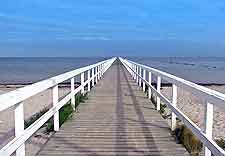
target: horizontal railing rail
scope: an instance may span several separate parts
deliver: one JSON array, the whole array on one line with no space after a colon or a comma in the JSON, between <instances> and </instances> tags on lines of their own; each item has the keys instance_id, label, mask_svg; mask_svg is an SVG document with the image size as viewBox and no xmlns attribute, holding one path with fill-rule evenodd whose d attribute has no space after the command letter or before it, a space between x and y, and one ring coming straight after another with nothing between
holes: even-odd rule
<instances>
[{"instance_id":1,"label":"horizontal railing rail","mask_svg":"<svg viewBox=\"0 0 225 156\"><path fill-rule=\"evenodd\" d=\"M59 109L64 106L67 102L71 100L71 103L75 110L75 95L79 92L84 93L86 84L89 92L92 86L94 86L95 82L97 83L108 68L112 65L116 58L112 58L107 60L91 65L71 71L37 83L18 89L2 95L0 95L0 111L3 111L13 106L14 106L15 124L15 137L0 150L0 156L9 156L16 151L16 156L25 156L25 141L28 139L42 126L54 115L54 130L57 131L59 130ZM27 99L32 96L51 88L52 90L52 94L53 106L44 114L32 124L28 128L24 129L24 124L23 101ZM60 101L58 97L58 84L68 80L72 81L71 82L71 92L67 95ZM74 82L74 77L80 75L81 81L81 85L75 89ZM87 72L87 79L88 80L84 81L84 73Z\"/></svg>"},{"instance_id":2,"label":"horizontal railing rail","mask_svg":"<svg viewBox=\"0 0 225 156\"><path fill-rule=\"evenodd\" d=\"M145 91L145 85L149 86L148 87L148 94L150 99L153 92L157 97L156 109L160 111L160 99L170 108L172 112L171 123L171 131L175 130L176 126L176 118L179 118L197 137L205 146L205 156L211 156L211 154L218 156L225 156L225 151L216 144L212 138L213 118L213 109L214 105L218 106L224 110L225 108L225 95L216 91L207 88L194 83L175 76L147 66L125 59L119 58L122 63L130 73L139 85L143 84L143 91ZM205 128L203 131L180 110L176 107L177 103L177 86L187 90L195 93L195 95L200 95L201 98L205 100L206 111L205 112ZM161 83L161 78L163 78L172 84L172 102L160 93ZM157 77L157 88L155 89L152 85L152 73ZM146 80L146 72L148 72L148 80Z\"/></svg>"}]
</instances>

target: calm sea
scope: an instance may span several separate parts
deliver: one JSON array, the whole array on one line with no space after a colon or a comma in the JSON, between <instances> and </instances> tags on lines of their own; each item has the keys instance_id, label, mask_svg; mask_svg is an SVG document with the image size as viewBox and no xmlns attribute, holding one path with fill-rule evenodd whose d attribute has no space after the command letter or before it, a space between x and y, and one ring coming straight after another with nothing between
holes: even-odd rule
<instances>
[{"instance_id":1,"label":"calm sea","mask_svg":"<svg viewBox=\"0 0 225 156\"><path fill-rule=\"evenodd\" d=\"M133 60L142 64L148 65L154 68L156 68L169 73L185 79L196 83L205 84L225 84L225 59L223 56L222 58L216 57L194 57L196 58L188 57L164 57L162 58L132 58Z\"/></svg>"},{"instance_id":2,"label":"calm sea","mask_svg":"<svg viewBox=\"0 0 225 156\"><path fill-rule=\"evenodd\" d=\"M31 83L39 81L80 67L87 65L92 64L105 59L106 58L0 58L0 84ZM197 83L212 84L225 84L225 58L177 58L173 57L155 58L143 58L128 58L134 61L165 71L180 77Z\"/></svg>"},{"instance_id":3,"label":"calm sea","mask_svg":"<svg viewBox=\"0 0 225 156\"><path fill-rule=\"evenodd\" d=\"M69 71L88 65L107 59L108 58L0 58L0 84L18 84L31 83L46 79L63 73Z\"/></svg>"}]
</instances>

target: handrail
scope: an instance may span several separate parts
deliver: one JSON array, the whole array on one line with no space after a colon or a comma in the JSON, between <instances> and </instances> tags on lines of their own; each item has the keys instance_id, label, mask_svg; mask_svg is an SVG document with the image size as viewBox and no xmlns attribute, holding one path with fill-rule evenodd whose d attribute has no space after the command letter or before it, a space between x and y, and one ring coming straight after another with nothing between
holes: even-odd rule
<instances>
[{"instance_id":1,"label":"handrail","mask_svg":"<svg viewBox=\"0 0 225 156\"><path fill-rule=\"evenodd\" d=\"M57 131L59 130L59 109L63 106L71 99L71 104L75 106L75 101L74 96L80 91L84 94L84 87L88 84L88 91L90 91L91 83L94 87L94 82L98 83L97 82L113 63L116 59L115 57L113 58L99 62L98 63L81 68L59 75L54 77L16 90L2 95L0 95L0 112L12 106L15 106L15 138L5 145L0 151L0 156L9 156L16 151L16 156L25 156L25 141L30 137L46 122L54 115L54 130ZM32 124L24 130L23 101L28 98L41 92L52 87L53 95L53 106L44 114ZM70 79L71 81L71 92L67 95L60 101L58 101L58 84ZM81 85L74 90L74 77L81 74ZM84 73L88 71L88 78L84 83Z\"/></svg>"},{"instance_id":2,"label":"handrail","mask_svg":"<svg viewBox=\"0 0 225 156\"><path fill-rule=\"evenodd\" d=\"M149 88L149 98L151 97L151 93L154 92L157 97L157 110L160 110L160 99L170 108L172 112L171 125L171 129L175 131L176 125L176 117L178 117L198 138L205 146L205 156L211 156L211 153L217 156L225 156L225 151L216 144L212 138L213 116L213 105L217 105L221 108L225 109L224 103L225 101L225 95L216 91L198 85L192 82L188 81L167 73L161 71L132 61L121 58L119 58L122 63L127 69L136 81L141 87L141 80L143 84L143 89L145 92L145 83ZM196 92L203 98L206 100L205 126L205 130L203 131L180 110L176 107L177 99L177 86ZM173 95L172 102L165 97L165 96L160 93L161 81L161 77L172 83ZM157 77L157 89L154 88L151 83L152 82L151 77L154 73ZM149 73L149 80L147 81L145 76L147 70ZM143 70L143 75L142 73Z\"/></svg>"},{"instance_id":3,"label":"handrail","mask_svg":"<svg viewBox=\"0 0 225 156\"><path fill-rule=\"evenodd\" d=\"M86 71L96 67L107 62L111 60L111 59L103 61L102 61L92 65L87 66L77 69L68 72L51 78L29 85L7 93L2 95L0 95L0 111L2 111L8 108L25 100L26 99L39 93L56 85L69 79Z\"/></svg>"},{"instance_id":4,"label":"handrail","mask_svg":"<svg viewBox=\"0 0 225 156\"><path fill-rule=\"evenodd\" d=\"M214 103L221 108L225 110L225 94L223 94L219 92L194 83L178 77L168 73L161 71L157 69L152 68L145 65L140 64L129 60L125 60L132 64L137 65L135 66L140 66L141 68L151 72L157 76L161 76L162 77L169 82L190 91L196 91L202 98L206 98L208 102L213 103Z\"/></svg>"}]
</instances>

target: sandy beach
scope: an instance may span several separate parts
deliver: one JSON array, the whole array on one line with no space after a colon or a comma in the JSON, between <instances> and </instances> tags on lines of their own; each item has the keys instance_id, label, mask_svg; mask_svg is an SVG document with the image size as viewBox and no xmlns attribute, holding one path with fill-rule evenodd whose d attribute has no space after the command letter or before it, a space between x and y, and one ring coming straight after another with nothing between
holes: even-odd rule
<instances>
[{"instance_id":1,"label":"sandy beach","mask_svg":"<svg viewBox=\"0 0 225 156\"><path fill-rule=\"evenodd\" d=\"M196 95L181 88L178 88L178 100L177 105L180 110L184 113L193 121L203 130L204 130L204 121L205 103L205 99L201 99ZM213 135L214 139L222 138L225 139L225 110L221 110L221 109L215 106L214 107L214 116L213 131ZM211 85L207 86L204 87L206 87L220 92L225 94L225 85ZM163 87L161 91L163 95L165 95L169 99L171 100L172 91L171 87Z\"/></svg>"},{"instance_id":2,"label":"sandy beach","mask_svg":"<svg viewBox=\"0 0 225 156\"><path fill-rule=\"evenodd\" d=\"M51 98L52 96L51 89L49 89L36 95L24 101L24 111L25 119L27 119L44 108L48 107L52 104L52 100ZM4 146L7 143L14 137L14 113L13 108L10 108L0 113L0 147ZM37 133L26 142L26 153L28 156L32 156L36 154L47 140L49 136L43 134ZM7 87L1 86L0 89L0 94L4 94L5 93L16 89L16 87L22 87L20 86L13 86ZM59 87L59 97L62 97L69 93L70 89L70 87Z\"/></svg>"}]
</instances>

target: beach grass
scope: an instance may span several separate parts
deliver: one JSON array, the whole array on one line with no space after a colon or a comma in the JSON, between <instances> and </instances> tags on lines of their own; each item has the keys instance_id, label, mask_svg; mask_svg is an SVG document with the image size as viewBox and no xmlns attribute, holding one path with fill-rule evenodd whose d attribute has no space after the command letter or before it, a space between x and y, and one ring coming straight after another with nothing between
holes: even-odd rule
<instances>
[{"instance_id":1,"label":"beach grass","mask_svg":"<svg viewBox=\"0 0 225 156\"><path fill-rule=\"evenodd\" d=\"M87 93L83 94L79 93L75 95L75 101L76 105L75 106L75 110L74 109L72 105L71 106L71 101L67 102L59 111L59 122L60 126L70 118L74 113L74 112L77 108L80 104L81 103L83 103L87 98ZM35 122L38 119L50 109L46 107L44 108L35 114L25 121L24 125L25 129ZM53 117L52 116L42 127L42 128L44 127L46 128L46 132L49 133L54 131Z\"/></svg>"},{"instance_id":2,"label":"beach grass","mask_svg":"<svg viewBox=\"0 0 225 156\"><path fill-rule=\"evenodd\" d=\"M201 142L193 133L190 129L183 124L179 125L178 125L174 132L174 136L175 136L177 142L182 144L184 146L191 156L199 156L203 148L203 144Z\"/></svg>"},{"instance_id":3,"label":"beach grass","mask_svg":"<svg viewBox=\"0 0 225 156\"><path fill-rule=\"evenodd\" d=\"M202 150L203 146L201 142L193 133L190 129L180 122L178 123L180 123L172 134L173 134L177 142L178 143L182 144L186 149L189 152L190 156L199 156ZM166 119L171 115L168 115L168 109L166 105L162 103L160 103L160 113L164 119ZM155 97L152 93L151 97L151 101L155 106L156 108L156 95Z\"/></svg>"}]
</instances>

